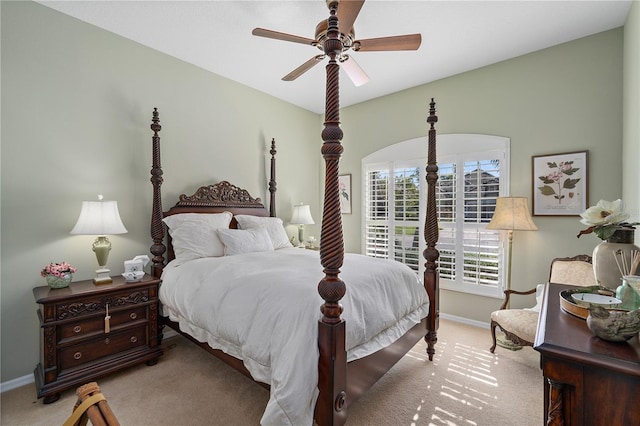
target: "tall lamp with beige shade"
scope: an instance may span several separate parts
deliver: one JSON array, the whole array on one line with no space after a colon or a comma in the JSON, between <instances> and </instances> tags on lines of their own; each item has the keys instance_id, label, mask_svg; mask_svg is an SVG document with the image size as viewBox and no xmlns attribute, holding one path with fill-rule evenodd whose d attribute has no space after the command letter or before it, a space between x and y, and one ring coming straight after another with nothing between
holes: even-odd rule
<instances>
[{"instance_id":1,"label":"tall lamp with beige shade","mask_svg":"<svg viewBox=\"0 0 640 426\"><path fill-rule=\"evenodd\" d=\"M496 207L492 219L486 228L494 230L504 230L508 231L508 254L506 278L505 290L511 290L511 274L512 252L513 231L532 231L538 229L533 221L529 212L527 197L499 197L496 201ZM500 346L511 349L515 349L513 342L497 339L497 342Z\"/></svg>"},{"instance_id":2,"label":"tall lamp with beige shade","mask_svg":"<svg viewBox=\"0 0 640 426\"><path fill-rule=\"evenodd\" d=\"M97 237L92 246L94 251L99 265L94 280L95 284L102 284L111 283L110 270L106 267L109 254L111 248L111 244L106 235L123 234L128 232L121 220L118 209L117 201L102 201L102 195L98 195L98 201L83 201L81 212L76 224L70 233L82 235L95 235Z\"/></svg>"}]
</instances>

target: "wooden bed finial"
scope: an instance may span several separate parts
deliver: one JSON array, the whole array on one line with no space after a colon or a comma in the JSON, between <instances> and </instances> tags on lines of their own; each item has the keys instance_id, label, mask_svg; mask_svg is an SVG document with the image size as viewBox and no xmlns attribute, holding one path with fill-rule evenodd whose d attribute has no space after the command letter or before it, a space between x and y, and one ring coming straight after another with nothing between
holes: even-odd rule
<instances>
[{"instance_id":1,"label":"wooden bed finial","mask_svg":"<svg viewBox=\"0 0 640 426\"><path fill-rule=\"evenodd\" d=\"M161 186L163 182L160 154L160 138L158 134L161 129L158 110L154 107L151 129L154 133L152 140L152 158L151 180L153 187L153 201L151 223L151 235L153 243L149 251L153 254L151 272L155 277L160 277L164 264L164 255L166 248L163 242L164 238L164 223L162 222L163 216L161 193Z\"/></svg>"},{"instance_id":2,"label":"wooden bed finial","mask_svg":"<svg viewBox=\"0 0 640 426\"><path fill-rule=\"evenodd\" d=\"M435 124L438 120L436 113L434 98L431 98L429 113L427 120L430 126L428 133L428 156L426 170L427 192L427 207L424 234L426 245L423 255L426 261L425 265L424 282L431 301L427 326L428 330L425 338L429 360L433 360L437 338L437 331L439 324L439 277L437 261L439 257L439 251L435 248L439 237L437 214L436 193L436 183L438 179L438 168L436 160L436 135Z\"/></svg>"}]
</instances>

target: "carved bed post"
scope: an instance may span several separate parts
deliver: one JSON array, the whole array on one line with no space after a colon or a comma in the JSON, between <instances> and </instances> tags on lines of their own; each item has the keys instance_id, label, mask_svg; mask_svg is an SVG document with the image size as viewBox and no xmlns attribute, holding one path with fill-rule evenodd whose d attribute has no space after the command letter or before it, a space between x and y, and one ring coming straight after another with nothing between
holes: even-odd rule
<instances>
[{"instance_id":1,"label":"carved bed post","mask_svg":"<svg viewBox=\"0 0 640 426\"><path fill-rule=\"evenodd\" d=\"M424 285L432 302L429 309L429 315L427 323L427 333L425 338L429 360L433 360L435 352L434 346L437 341L437 331L439 324L439 277L437 261L439 257L439 252L435 247L439 237L436 202L436 183L438 179L438 167L436 161L436 138L435 123L439 120L436 114L434 98L431 98L429 116L427 120L430 126L428 133L428 156L426 170L427 192L427 206L424 235L427 246L423 253L425 260Z\"/></svg>"},{"instance_id":2,"label":"carved bed post","mask_svg":"<svg viewBox=\"0 0 640 426\"><path fill-rule=\"evenodd\" d=\"M153 201L151 223L151 236L154 244L149 248L153 256L151 270L152 275L159 278L162 273L164 265L164 259L163 255L166 251L166 247L163 242L165 233L164 231L162 203L160 190L163 180L162 176L163 174L160 158L160 138L158 133L161 129L158 111L154 107L152 122L150 127L154 132L152 139L152 159L151 180L153 187Z\"/></svg>"},{"instance_id":3,"label":"carved bed post","mask_svg":"<svg viewBox=\"0 0 640 426\"><path fill-rule=\"evenodd\" d=\"M275 139L272 137L270 153L271 154L270 167L270 173L269 190L270 194L269 209L269 213L270 217L276 217L276 205L275 201L276 185L276 167L275 156L277 152L275 148Z\"/></svg>"},{"instance_id":4,"label":"carved bed post","mask_svg":"<svg viewBox=\"0 0 640 426\"><path fill-rule=\"evenodd\" d=\"M340 142L343 135L339 121L339 66L336 59L342 50L342 44L339 38L337 12L337 1L329 4L330 14L328 21L327 39L324 44L324 52L330 59L326 67L326 103L324 128L322 132L323 143L321 152L325 160L325 189L321 236L320 256L325 275L318 285L318 292L325 302L320 308L323 316L319 323L318 337L319 353L319 395L316 407L316 420L320 426L345 424L347 415L346 404L346 376L345 321L341 318L342 308L339 302L346 292L346 285L338 276L343 263L344 251L340 207L338 179L339 173L339 161L343 148Z\"/></svg>"}]
</instances>

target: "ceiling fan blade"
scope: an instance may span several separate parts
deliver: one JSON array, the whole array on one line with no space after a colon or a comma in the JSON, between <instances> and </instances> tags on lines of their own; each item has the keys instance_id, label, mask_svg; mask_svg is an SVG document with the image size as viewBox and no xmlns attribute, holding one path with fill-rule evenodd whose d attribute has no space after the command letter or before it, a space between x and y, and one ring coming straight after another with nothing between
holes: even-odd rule
<instances>
[{"instance_id":1,"label":"ceiling fan blade","mask_svg":"<svg viewBox=\"0 0 640 426\"><path fill-rule=\"evenodd\" d=\"M324 59L325 55L317 55L304 63L282 78L283 81L292 81L294 80L310 69L319 62Z\"/></svg>"},{"instance_id":2,"label":"ceiling fan blade","mask_svg":"<svg viewBox=\"0 0 640 426\"><path fill-rule=\"evenodd\" d=\"M340 64L354 84L357 87L361 86L365 84L369 81L369 77L353 58L348 55L344 55L339 59Z\"/></svg>"},{"instance_id":3,"label":"ceiling fan blade","mask_svg":"<svg viewBox=\"0 0 640 426\"><path fill-rule=\"evenodd\" d=\"M304 44L313 45L317 43L316 40L275 31L261 28L255 28L252 32L253 35L263 37L286 41Z\"/></svg>"},{"instance_id":4,"label":"ceiling fan blade","mask_svg":"<svg viewBox=\"0 0 640 426\"><path fill-rule=\"evenodd\" d=\"M421 44L421 34L410 34L408 35L395 36L358 40L354 41L352 48L355 51L389 51L412 50L417 50Z\"/></svg>"},{"instance_id":5,"label":"ceiling fan blade","mask_svg":"<svg viewBox=\"0 0 640 426\"><path fill-rule=\"evenodd\" d=\"M337 15L338 19L339 31L343 34L348 34L352 28L359 13L363 5L365 0L340 0L338 4Z\"/></svg>"}]
</instances>

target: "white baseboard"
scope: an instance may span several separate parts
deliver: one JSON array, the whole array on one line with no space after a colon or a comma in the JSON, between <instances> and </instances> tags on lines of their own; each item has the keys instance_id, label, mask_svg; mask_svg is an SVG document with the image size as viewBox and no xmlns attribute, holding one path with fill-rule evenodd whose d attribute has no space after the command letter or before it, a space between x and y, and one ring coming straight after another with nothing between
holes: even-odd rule
<instances>
[{"instance_id":1,"label":"white baseboard","mask_svg":"<svg viewBox=\"0 0 640 426\"><path fill-rule=\"evenodd\" d=\"M32 373L24 376L4 382L0 383L0 393L12 390L16 388L30 384L34 382L34 377ZM441 313L439 317L445 319L470 325L488 329L490 324L478 321L477 321L462 317ZM170 329L164 332L164 338L170 338L178 335L176 331Z\"/></svg>"},{"instance_id":2,"label":"white baseboard","mask_svg":"<svg viewBox=\"0 0 640 426\"><path fill-rule=\"evenodd\" d=\"M174 330L167 327L169 329L163 333L163 339L165 339L173 337L178 335L178 333Z\"/></svg>"},{"instance_id":3,"label":"white baseboard","mask_svg":"<svg viewBox=\"0 0 640 426\"><path fill-rule=\"evenodd\" d=\"M444 319L461 323L478 327L486 329L490 329L490 324L483 322L470 319L453 315L442 313L440 313L440 317Z\"/></svg>"},{"instance_id":4,"label":"white baseboard","mask_svg":"<svg viewBox=\"0 0 640 426\"><path fill-rule=\"evenodd\" d=\"M0 383L0 393L12 390L16 388L30 384L34 382L34 374L29 374L24 376L4 382Z\"/></svg>"}]
</instances>

